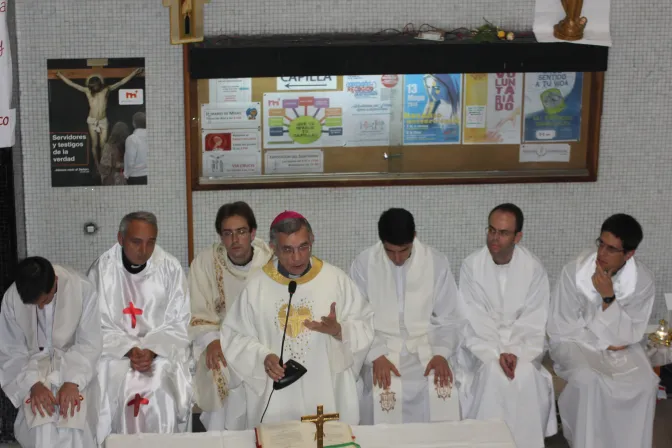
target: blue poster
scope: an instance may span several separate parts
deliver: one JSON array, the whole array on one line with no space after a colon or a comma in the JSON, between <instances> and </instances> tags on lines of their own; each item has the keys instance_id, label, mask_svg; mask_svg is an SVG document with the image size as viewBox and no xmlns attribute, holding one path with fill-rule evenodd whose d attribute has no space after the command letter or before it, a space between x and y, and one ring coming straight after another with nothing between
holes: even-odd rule
<instances>
[{"instance_id":1,"label":"blue poster","mask_svg":"<svg viewBox=\"0 0 672 448\"><path fill-rule=\"evenodd\" d=\"M524 125L524 142L535 142L546 141L550 142L567 141L576 141L580 140L583 82L583 73L563 72L546 72L542 73L529 73L525 74Z\"/></svg>"},{"instance_id":2,"label":"blue poster","mask_svg":"<svg viewBox=\"0 0 672 448\"><path fill-rule=\"evenodd\" d=\"M459 144L461 140L460 132L461 126L462 74L415 74L404 76L403 142L404 145L434 145Z\"/></svg>"}]
</instances>

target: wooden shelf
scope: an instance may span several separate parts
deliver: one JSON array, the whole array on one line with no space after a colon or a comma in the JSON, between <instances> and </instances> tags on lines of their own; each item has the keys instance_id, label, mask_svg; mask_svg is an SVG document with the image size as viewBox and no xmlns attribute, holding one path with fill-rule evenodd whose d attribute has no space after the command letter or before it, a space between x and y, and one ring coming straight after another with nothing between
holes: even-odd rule
<instances>
[{"instance_id":1,"label":"wooden shelf","mask_svg":"<svg viewBox=\"0 0 672 448\"><path fill-rule=\"evenodd\" d=\"M316 35L288 35L231 37L227 36L206 38L204 42L189 45L189 70L191 79L294 76L436 73L561 72L603 72L607 70L608 47L565 43L540 43L531 35L519 37L512 41L478 42L468 39L437 42L417 39L409 35L371 34L320 34Z\"/></svg>"}]
</instances>

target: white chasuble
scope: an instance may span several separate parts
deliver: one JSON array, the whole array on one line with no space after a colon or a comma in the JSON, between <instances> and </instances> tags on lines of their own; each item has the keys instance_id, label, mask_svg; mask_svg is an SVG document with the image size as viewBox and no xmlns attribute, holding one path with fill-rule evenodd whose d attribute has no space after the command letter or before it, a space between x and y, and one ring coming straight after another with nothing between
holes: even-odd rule
<instances>
[{"instance_id":1,"label":"white chasuble","mask_svg":"<svg viewBox=\"0 0 672 448\"><path fill-rule=\"evenodd\" d=\"M85 448L97 446L96 437L96 427L99 409L99 389L96 375L97 363L102 347L99 310L95 287L88 279L75 271L58 265L54 265L57 281L57 292L53 301L41 310L35 305L27 305L22 302L14 283L7 291L3 299L0 317L0 382L6 395L19 410L14 428L17 441L25 447L52 448ZM72 417L60 417L58 405L53 416L33 414L30 402L30 388L39 381L48 387L56 397L61 386L67 382L78 385L80 393L80 410Z\"/></svg>"},{"instance_id":2,"label":"white chasuble","mask_svg":"<svg viewBox=\"0 0 672 448\"><path fill-rule=\"evenodd\" d=\"M658 380L640 343L645 334L655 299L654 280L651 271L633 256L612 278L616 299L606 310L602 310L602 299L590 280L596 269L596 250L584 253L564 267L553 293L547 329L550 340L550 351L556 373L568 382L558 401L565 437L572 442L574 448L616 448L647 447L651 445ZM610 346L628 346L625 350L616 351L608 350Z\"/></svg>"},{"instance_id":3,"label":"white chasuble","mask_svg":"<svg viewBox=\"0 0 672 448\"><path fill-rule=\"evenodd\" d=\"M88 272L98 289L102 322L103 350L99 366L100 382L104 397L97 435L101 441L110 433L171 433L184 431L190 412L192 393L188 351L189 346L188 329L190 317L187 281L181 266L177 260L157 245L145 268L137 274L131 274L123 267L121 246L117 244L95 261ZM156 354L150 372L142 373L132 370L126 353L134 347L150 350Z\"/></svg>"},{"instance_id":4,"label":"white chasuble","mask_svg":"<svg viewBox=\"0 0 672 448\"><path fill-rule=\"evenodd\" d=\"M228 429L253 429L258 425L268 402L264 423L300 420L301 416L314 414L318 405L324 405L325 412L339 412L341 421L354 425L360 424L356 384L356 378L373 337L372 311L354 284L343 271L313 256L310 270L301 277L293 279L298 285L292 300L287 327L283 360L294 359L308 370L303 377L285 389L274 391L269 403L273 382L265 371L264 360L270 353L280 356L282 337L288 305L288 286L291 280L278 273L276 261L272 261L249 279L239 298L228 311L223 323L221 341L231 373L231 390L240 387L245 391L247 417L244 427ZM342 328L342 340L306 328L303 323L306 319L320 321L321 317L329 315L331 303L335 303L336 317Z\"/></svg>"},{"instance_id":5,"label":"white chasuble","mask_svg":"<svg viewBox=\"0 0 672 448\"><path fill-rule=\"evenodd\" d=\"M230 426L237 426L236 423L227 424L227 420L234 420L244 418L245 403L243 394L236 395L229 390L228 384L230 375L228 368L222 367L218 370L209 370L206 365L206 349L211 342L220 338L220 327L227 310L237 298L251 275L262 268L271 258L272 252L268 245L259 238L252 241L253 253L252 259L246 266L237 266L230 260L222 243L216 243L200 252L193 261L188 275L191 306L191 320L189 329L190 337L193 343L193 356L196 363L196 370L194 378L194 400L202 411L201 419L207 430L224 430Z\"/></svg>"},{"instance_id":6,"label":"white chasuble","mask_svg":"<svg viewBox=\"0 0 672 448\"><path fill-rule=\"evenodd\" d=\"M507 423L519 448L543 448L545 438L557 433L554 396L551 374L540 365L545 352L545 333L550 297L548 277L542 264L531 252L518 244L508 265L495 265L487 246L466 257L461 268L459 288L466 307L469 324L466 332L463 355L465 370L460 396L464 418L480 420L501 419ZM516 354L517 362L512 381L507 377L500 365L500 354Z\"/></svg>"},{"instance_id":7,"label":"white chasuble","mask_svg":"<svg viewBox=\"0 0 672 448\"><path fill-rule=\"evenodd\" d=\"M350 275L368 300L374 311L375 336L361 373L361 387L360 408L362 424L431 422L460 419L459 399L454 383L446 387L435 387L433 372L424 377L426 368L432 357L438 355L447 359L454 376L457 370L456 356L465 322L456 285L447 258L435 250L414 239L410 258L401 266L395 266L386 254L382 241L361 253L353 262ZM392 384L388 391L373 386L372 362L383 355L398 368L401 378L391 374Z\"/></svg>"}]
</instances>

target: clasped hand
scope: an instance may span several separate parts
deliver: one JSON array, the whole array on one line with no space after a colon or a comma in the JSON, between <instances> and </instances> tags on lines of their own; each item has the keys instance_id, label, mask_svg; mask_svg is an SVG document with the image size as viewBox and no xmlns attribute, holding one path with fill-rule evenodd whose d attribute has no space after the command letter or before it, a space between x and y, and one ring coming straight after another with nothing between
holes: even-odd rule
<instances>
[{"instance_id":1,"label":"clasped hand","mask_svg":"<svg viewBox=\"0 0 672 448\"><path fill-rule=\"evenodd\" d=\"M515 377L515 371L517 364L517 356L513 354L509 353L501 353L500 356L500 366L507 377L512 381Z\"/></svg>"},{"instance_id":2,"label":"clasped hand","mask_svg":"<svg viewBox=\"0 0 672 448\"><path fill-rule=\"evenodd\" d=\"M30 394L30 403L32 412L36 416L38 411L42 417L45 417L45 413L51 417L55 411L55 405L59 405L59 414L67 419L68 416L68 410L70 410L70 416L74 416L75 411L79 412L81 407L81 396L77 385L70 382L65 382L59 390L55 398L52 392L41 382L37 382L31 387Z\"/></svg>"},{"instance_id":3,"label":"clasped hand","mask_svg":"<svg viewBox=\"0 0 672 448\"><path fill-rule=\"evenodd\" d=\"M127 353L127 357L129 358L131 367L134 370L143 373L147 372L151 370L153 360L157 355L149 349L142 349L135 347Z\"/></svg>"}]
</instances>

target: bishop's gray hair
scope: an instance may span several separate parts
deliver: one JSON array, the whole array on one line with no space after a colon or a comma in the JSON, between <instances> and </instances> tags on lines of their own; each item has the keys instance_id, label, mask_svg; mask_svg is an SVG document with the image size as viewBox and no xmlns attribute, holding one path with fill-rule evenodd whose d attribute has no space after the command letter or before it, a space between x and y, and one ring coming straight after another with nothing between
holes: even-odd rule
<instances>
[{"instance_id":1,"label":"bishop's gray hair","mask_svg":"<svg viewBox=\"0 0 672 448\"><path fill-rule=\"evenodd\" d=\"M143 221L148 223L158 230L158 224L156 216L153 213L144 211L139 211L131 213L124 216L121 221L119 227L119 233L125 237L129 224L133 221Z\"/></svg>"},{"instance_id":2,"label":"bishop's gray hair","mask_svg":"<svg viewBox=\"0 0 672 448\"><path fill-rule=\"evenodd\" d=\"M307 229L312 243L314 237L311 226L305 218L290 218L283 220L271 227L269 239L270 243L277 247L278 243L277 238L278 233L291 234L298 232L303 226Z\"/></svg>"}]
</instances>

